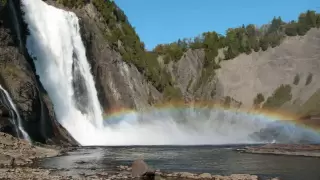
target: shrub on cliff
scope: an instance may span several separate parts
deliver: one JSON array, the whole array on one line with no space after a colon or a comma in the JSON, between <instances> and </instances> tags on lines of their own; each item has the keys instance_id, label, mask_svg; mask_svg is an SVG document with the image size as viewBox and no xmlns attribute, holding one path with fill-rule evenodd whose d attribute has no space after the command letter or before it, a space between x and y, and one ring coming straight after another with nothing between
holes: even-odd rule
<instances>
[{"instance_id":1,"label":"shrub on cliff","mask_svg":"<svg viewBox=\"0 0 320 180\"><path fill-rule=\"evenodd\" d=\"M290 36L294 36L298 35L302 36L306 34L311 28L319 27L320 23L320 18L319 20L320 14L318 14L314 11L311 11L309 10L305 13L301 13L298 18L298 22L292 21L285 26L285 31L286 35Z\"/></svg>"},{"instance_id":2,"label":"shrub on cliff","mask_svg":"<svg viewBox=\"0 0 320 180\"><path fill-rule=\"evenodd\" d=\"M270 96L264 104L263 103L263 108L269 108L267 109L273 108L277 108L281 106L286 102L291 100L292 98L291 90L291 86L289 85L282 85L276 89L271 97Z\"/></svg>"},{"instance_id":3,"label":"shrub on cliff","mask_svg":"<svg viewBox=\"0 0 320 180\"><path fill-rule=\"evenodd\" d=\"M2 6L6 5L7 1L8 0L0 0L0 6Z\"/></svg>"},{"instance_id":4,"label":"shrub on cliff","mask_svg":"<svg viewBox=\"0 0 320 180\"><path fill-rule=\"evenodd\" d=\"M307 78L306 81L305 85L307 86L308 85L312 82L313 75L310 73L309 73Z\"/></svg>"},{"instance_id":5,"label":"shrub on cliff","mask_svg":"<svg viewBox=\"0 0 320 180\"><path fill-rule=\"evenodd\" d=\"M86 0L57 0L58 3L62 4L67 7L71 8L75 7L77 8L82 7L85 3Z\"/></svg>"},{"instance_id":6,"label":"shrub on cliff","mask_svg":"<svg viewBox=\"0 0 320 180\"><path fill-rule=\"evenodd\" d=\"M253 104L256 106L260 105L265 99L263 95L264 94L258 93L254 100Z\"/></svg>"},{"instance_id":7,"label":"shrub on cliff","mask_svg":"<svg viewBox=\"0 0 320 180\"><path fill-rule=\"evenodd\" d=\"M300 78L299 74L296 74L296 76L294 78L293 84L296 85L298 85L300 81Z\"/></svg>"},{"instance_id":8,"label":"shrub on cliff","mask_svg":"<svg viewBox=\"0 0 320 180\"><path fill-rule=\"evenodd\" d=\"M211 61L217 54L217 50L220 48L227 47L224 52L226 60L235 58L242 53L250 54L253 51L257 52L261 49L264 51L271 47L277 47L285 36L284 35L290 36L303 35L311 28L316 27L320 27L320 14L318 14L314 11L308 11L305 13L301 13L298 18L297 22L293 21L286 23L279 17L274 17L269 25L262 26L259 30L255 25L251 24L246 26L242 25L241 27L231 28L228 29L225 36L220 35L213 31L204 33L194 38L180 40L169 44L162 44L155 47L153 51L166 57L166 63L179 60L184 52L188 49L204 49L206 53L205 61Z\"/></svg>"},{"instance_id":9,"label":"shrub on cliff","mask_svg":"<svg viewBox=\"0 0 320 180\"><path fill-rule=\"evenodd\" d=\"M164 69L162 69L157 59L158 54L165 50L169 55L169 57L173 59L179 59L182 55L184 50L179 50L182 46L183 42L176 43L167 46L160 49L158 53L145 51L144 43L140 41L140 39L134 29L128 21L127 18L121 9L119 9L113 1L107 0L92 0L93 3L102 16L106 25L110 31L105 31L105 36L110 45L113 49L121 54L124 61L135 66L158 91L162 92L166 91L165 95L172 96L176 96L177 92L172 87L173 84L171 75Z\"/></svg>"},{"instance_id":10,"label":"shrub on cliff","mask_svg":"<svg viewBox=\"0 0 320 180\"><path fill-rule=\"evenodd\" d=\"M182 94L179 88L171 86L166 86L164 90L164 95L165 99L169 101L172 100L178 100L182 98Z\"/></svg>"}]
</instances>

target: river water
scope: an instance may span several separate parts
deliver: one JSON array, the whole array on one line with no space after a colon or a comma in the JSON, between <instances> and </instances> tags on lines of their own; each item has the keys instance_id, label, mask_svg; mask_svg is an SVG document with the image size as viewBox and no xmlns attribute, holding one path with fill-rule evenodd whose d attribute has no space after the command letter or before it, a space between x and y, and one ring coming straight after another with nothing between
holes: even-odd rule
<instances>
[{"instance_id":1,"label":"river water","mask_svg":"<svg viewBox=\"0 0 320 180\"><path fill-rule=\"evenodd\" d=\"M234 150L242 147L238 145L236 146L142 146L120 147L90 147L82 148L63 156L46 159L40 162L40 166L47 168L59 168L68 169L72 172L101 171L113 171L117 165L130 165L135 159L142 158L152 167L163 171L188 172L199 173L206 172L214 174L227 175L241 173L255 174L265 179L272 177L278 177L284 180L320 180L320 158L292 156L269 155L249 154L238 152Z\"/></svg>"}]
</instances>

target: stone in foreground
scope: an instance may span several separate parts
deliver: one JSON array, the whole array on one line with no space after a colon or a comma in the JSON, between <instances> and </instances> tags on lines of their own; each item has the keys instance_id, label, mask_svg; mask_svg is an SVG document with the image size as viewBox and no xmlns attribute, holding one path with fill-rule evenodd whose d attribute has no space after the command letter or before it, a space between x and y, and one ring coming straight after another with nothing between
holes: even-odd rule
<instances>
[{"instance_id":1,"label":"stone in foreground","mask_svg":"<svg viewBox=\"0 0 320 180\"><path fill-rule=\"evenodd\" d=\"M154 170L150 169L146 163L143 160L139 159L140 160L135 160L132 165L132 177L135 178L140 178L149 180L153 180L155 178L155 174Z\"/></svg>"}]
</instances>

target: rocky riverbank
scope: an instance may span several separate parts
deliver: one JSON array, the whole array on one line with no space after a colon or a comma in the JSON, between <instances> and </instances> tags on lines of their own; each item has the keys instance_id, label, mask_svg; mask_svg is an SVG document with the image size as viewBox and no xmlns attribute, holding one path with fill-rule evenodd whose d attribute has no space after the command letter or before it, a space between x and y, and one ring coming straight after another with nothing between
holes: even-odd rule
<instances>
[{"instance_id":1,"label":"rocky riverbank","mask_svg":"<svg viewBox=\"0 0 320 180\"><path fill-rule=\"evenodd\" d=\"M320 159L320 145L308 145L290 144L269 144L265 145L256 147L247 147L243 149L239 149L238 151L246 153L266 154L281 155L303 156L312 157L319 157Z\"/></svg>"},{"instance_id":2,"label":"rocky riverbank","mask_svg":"<svg viewBox=\"0 0 320 180\"><path fill-rule=\"evenodd\" d=\"M154 170L148 167L148 165L142 160L137 160L133 162L132 166L118 166L117 169L112 170L102 169L79 170L67 169L45 169L37 166L37 160L61 155L72 149L68 148L62 148L57 146L37 145L32 145L27 141L18 139L8 134L2 133L0 131L0 179L12 179L16 180L35 179L48 179L50 180L75 179L79 180L88 179L98 180L103 179L140 179L138 178L163 180L168 179L177 179L181 180L186 179L204 179L227 180L257 180L259 176L246 174L234 174L227 176L214 175L207 173L196 174L187 172L163 172L159 170Z\"/></svg>"},{"instance_id":3,"label":"rocky riverbank","mask_svg":"<svg viewBox=\"0 0 320 180\"><path fill-rule=\"evenodd\" d=\"M143 160L138 160L134 161L131 167L127 166L118 166L118 169L121 173L126 174L131 174L130 177L135 178L139 177L142 179L168 180L192 180L196 179L205 180L257 180L260 178L256 175L246 174L232 174L229 176L214 175L209 173L199 173L201 174L186 172L163 172L159 170L155 170L149 167L148 166ZM275 178L269 179L271 180L279 180L281 179Z\"/></svg>"}]
</instances>

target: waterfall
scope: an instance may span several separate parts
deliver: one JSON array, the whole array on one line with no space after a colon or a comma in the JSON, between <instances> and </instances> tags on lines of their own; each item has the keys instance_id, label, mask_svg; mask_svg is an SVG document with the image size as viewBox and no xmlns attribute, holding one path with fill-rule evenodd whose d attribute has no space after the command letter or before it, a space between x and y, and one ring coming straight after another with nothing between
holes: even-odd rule
<instances>
[{"instance_id":1,"label":"waterfall","mask_svg":"<svg viewBox=\"0 0 320 180\"><path fill-rule=\"evenodd\" d=\"M80 29L78 19L74 13L62 10L49 5L41 0L22 0L22 8L24 12L24 18L27 23L30 34L27 38L27 47L29 54L33 57L36 70L44 87L53 103L55 112L59 123L68 130L73 137L79 142L83 144L85 139L91 138L86 136L86 132L90 130L93 131L102 128L103 121L101 108L98 100L93 77L90 71L90 66L86 57L86 51L81 38Z\"/></svg>"},{"instance_id":2,"label":"waterfall","mask_svg":"<svg viewBox=\"0 0 320 180\"><path fill-rule=\"evenodd\" d=\"M24 17L30 33L27 38L27 48L29 53L33 58L37 73L54 106L55 113L60 124L67 129L72 136L82 145L178 145L223 144L280 142L288 143L313 142L320 143L320 134L298 126L278 122L266 117L234 112L211 109L204 110L193 108L180 110L175 108L164 110L155 109L149 112L142 113L134 112L109 117L106 121L103 121L101 108L98 100L94 82L86 56L86 51L81 38L79 25L77 16L73 13L48 5L41 0L22 0L22 8L24 12Z\"/></svg>"},{"instance_id":3,"label":"waterfall","mask_svg":"<svg viewBox=\"0 0 320 180\"><path fill-rule=\"evenodd\" d=\"M25 131L22 125L21 124L21 118L18 111L17 111L16 107L11 98L8 92L0 85L0 91L1 97L2 97L0 101L9 111L10 115L12 119L12 123L16 129L17 136L20 138L21 138L20 135L19 130L23 136L23 139L28 140L26 141L31 142L31 140L29 136Z\"/></svg>"}]
</instances>

